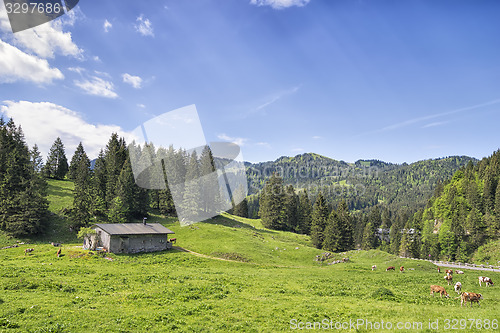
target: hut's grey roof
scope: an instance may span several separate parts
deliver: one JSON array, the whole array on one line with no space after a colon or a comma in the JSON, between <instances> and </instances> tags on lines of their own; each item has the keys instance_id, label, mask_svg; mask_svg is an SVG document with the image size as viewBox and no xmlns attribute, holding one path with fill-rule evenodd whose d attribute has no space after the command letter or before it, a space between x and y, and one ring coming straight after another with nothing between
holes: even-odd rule
<instances>
[{"instance_id":1,"label":"hut's grey roof","mask_svg":"<svg viewBox=\"0 0 500 333\"><path fill-rule=\"evenodd\" d=\"M123 224L95 224L94 227L98 227L106 232L111 235L128 235L153 234L173 234L175 233L162 225L158 223L149 223L145 224L141 223L125 223Z\"/></svg>"}]
</instances>

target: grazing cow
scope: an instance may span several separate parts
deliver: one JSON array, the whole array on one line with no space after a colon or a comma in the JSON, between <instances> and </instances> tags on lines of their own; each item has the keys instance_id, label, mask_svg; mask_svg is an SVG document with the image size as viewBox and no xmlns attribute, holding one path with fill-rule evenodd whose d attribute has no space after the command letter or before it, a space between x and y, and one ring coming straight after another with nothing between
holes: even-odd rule
<instances>
[{"instance_id":1,"label":"grazing cow","mask_svg":"<svg viewBox=\"0 0 500 333\"><path fill-rule=\"evenodd\" d=\"M453 270L449 269L448 269L444 272L448 275L452 275L453 274Z\"/></svg>"},{"instance_id":2,"label":"grazing cow","mask_svg":"<svg viewBox=\"0 0 500 333\"><path fill-rule=\"evenodd\" d=\"M57 247L61 246L61 243L59 243L51 242L51 245L55 247Z\"/></svg>"},{"instance_id":3,"label":"grazing cow","mask_svg":"<svg viewBox=\"0 0 500 333\"><path fill-rule=\"evenodd\" d=\"M60 247L56 254L58 258L59 257L60 257L62 250Z\"/></svg>"},{"instance_id":4,"label":"grazing cow","mask_svg":"<svg viewBox=\"0 0 500 333\"><path fill-rule=\"evenodd\" d=\"M28 248L24 250L24 253L25 255L34 251L34 248Z\"/></svg>"},{"instance_id":5,"label":"grazing cow","mask_svg":"<svg viewBox=\"0 0 500 333\"><path fill-rule=\"evenodd\" d=\"M372 267L372 271L376 270L377 266L376 265L372 265L371 269Z\"/></svg>"},{"instance_id":6,"label":"grazing cow","mask_svg":"<svg viewBox=\"0 0 500 333\"><path fill-rule=\"evenodd\" d=\"M452 285L453 279L452 275L445 275L444 278L447 282L449 286L451 283Z\"/></svg>"},{"instance_id":7,"label":"grazing cow","mask_svg":"<svg viewBox=\"0 0 500 333\"><path fill-rule=\"evenodd\" d=\"M174 244L176 243L176 238L173 238L169 239L170 242Z\"/></svg>"},{"instance_id":8,"label":"grazing cow","mask_svg":"<svg viewBox=\"0 0 500 333\"><path fill-rule=\"evenodd\" d=\"M491 279L492 278L481 276L479 277L479 281L480 287L482 282L486 283L487 288L490 285L494 285L494 284Z\"/></svg>"},{"instance_id":9,"label":"grazing cow","mask_svg":"<svg viewBox=\"0 0 500 333\"><path fill-rule=\"evenodd\" d=\"M465 305L466 306L467 301L470 301L471 307L473 302L477 302L480 307L479 299L480 300L484 299L483 298L481 294L477 293L475 293L463 292L460 297L461 297L461 306Z\"/></svg>"},{"instance_id":10,"label":"grazing cow","mask_svg":"<svg viewBox=\"0 0 500 333\"><path fill-rule=\"evenodd\" d=\"M403 266L401 266L399 270L400 270L401 273L405 271L403 270L405 270Z\"/></svg>"},{"instance_id":11,"label":"grazing cow","mask_svg":"<svg viewBox=\"0 0 500 333\"><path fill-rule=\"evenodd\" d=\"M386 270L386 271L395 270L395 267L393 266L389 266Z\"/></svg>"},{"instance_id":12,"label":"grazing cow","mask_svg":"<svg viewBox=\"0 0 500 333\"><path fill-rule=\"evenodd\" d=\"M430 293L433 297L435 292L440 294L440 297L444 296L443 295L447 298L449 298L449 296L444 287L436 285L431 285L430 288Z\"/></svg>"},{"instance_id":13,"label":"grazing cow","mask_svg":"<svg viewBox=\"0 0 500 333\"><path fill-rule=\"evenodd\" d=\"M459 295L460 294L462 286L461 282L457 282L454 286L455 293L456 291Z\"/></svg>"},{"instance_id":14,"label":"grazing cow","mask_svg":"<svg viewBox=\"0 0 500 333\"><path fill-rule=\"evenodd\" d=\"M439 274L440 272L440 267L438 265L437 270Z\"/></svg>"},{"instance_id":15,"label":"grazing cow","mask_svg":"<svg viewBox=\"0 0 500 333\"><path fill-rule=\"evenodd\" d=\"M456 270L455 273L458 274L464 274L464 272L459 270Z\"/></svg>"}]
</instances>

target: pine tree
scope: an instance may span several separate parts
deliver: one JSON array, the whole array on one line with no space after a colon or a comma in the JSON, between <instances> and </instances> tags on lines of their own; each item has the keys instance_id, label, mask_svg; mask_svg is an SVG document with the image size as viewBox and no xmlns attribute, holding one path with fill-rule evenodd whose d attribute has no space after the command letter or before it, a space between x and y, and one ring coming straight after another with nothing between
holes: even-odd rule
<instances>
[{"instance_id":1,"label":"pine tree","mask_svg":"<svg viewBox=\"0 0 500 333\"><path fill-rule=\"evenodd\" d=\"M112 202L112 204L108 214L108 218L111 223L124 223L128 220L127 219L126 217L128 213L120 197L115 197Z\"/></svg>"},{"instance_id":2,"label":"pine tree","mask_svg":"<svg viewBox=\"0 0 500 333\"><path fill-rule=\"evenodd\" d=\"M342 240L342 230L341 221L335 210L332 210L328 218L326 227L324 231L324 238L322 246L324 250L335 252L339 252L343 251Z\"/></svg>"},{"instance_id":3,"label":"pine tree","mask_svg":"<svg viewBox=\"0 0 500 333\"><path fill-rule=\"evenodd\" d=\"M354 232L351 219L346 201L342 200L337 210L337 217L339 221L340 232L341 236L340 241L340 251L346 251L350 250L354 248Z\"/></svg>"},{"instance_id":4,"label":"pine tree","mask_svg":"<svg viewBox=\"0 0 500 333\"><path fill-rule=\"evenodd\" d=\"M82 142L80 142L76 149L70 162L68 174L67 173L68 178L74 180L77 176L77 171L79 164L80 161L85 153L84 146L83 148Z\"/></svg>"},{"instance_id":5,"label":"pine tree","mask_svg":"<svg viewBox=\"0 0 500 333\"><path fill-rule=\"evenodd\" d=\"M312 205L309 199L308 195L307 190L302 190L304 191L299 192L299 206L297 214L298 218L297 225L298 223L297 232L301 234L310 234L310 228L312 209Z\"/></svg>"},{"instance_id":6,"label":"pine tree","mask_svg":"<svg viewBox=\"0 0 500 333\"><path fill-rule=\"evenodd\" d=\"M201 196L200 194L201 190L200 183L200 167L199 162L196 151L194 150L191 155L187 167L186 174L185 189L183 201L182 205L183 213L187 217L188 221L186 222L194 221L200 216L202 208L200 204L201 200Z\"/></svg>"},{"instance_id":7,"label":"pine tree","mask_svg":"<svg viewBox=\"0 0 500 333\"><path fill-rule=\"evenodd\" d=\"M282 178L275 173L274 173L266 183L261 193L259 204L260 205L259 212L259 216L261 217L263 226L270 229L277 230L284 230L284 190Z\"/></svg>"},{"instance_id":8,"label":"pine tree","mask_svg":"<svg viewBox=\"0 0 500 333\"><path fill-rule=\"evenodd\" d=\"M500 229L500 181L497 186L495 197L495 211L496 217L495 221L496 221L494 229L495 235Z\"/></svg>"},{"instance_id":9,"label":"pine tree","mask_svg":"<svg viewBox=\"0 0 500 333\"><path fill-rule=\"evenodd\" d=\"M376 238L375 234L375 230L371 222L368 222L365 227L363 233L363 237L361 247L363 250L367 250L374 249L375 247L375 238Z\"/></svg>"},{"instance_id":10,"label":"pine tree","mask_svg":"<svg viewBox=\"0 0 500 333\"><path fill-rule=\"evenodd\" d=\"M106 198L107 206L110 207L116 196L116 184L126 159L127 159L126 147L124 139L119 139L117 134L113 133L106 147L104 158L105 162L106 170L106 192L105 196Z\"/></svg>"},{"instance_id":11,"label":"pine tree","mask_svg":"<svg viewBox=\"0 0 500 333\"><path fill-rule=\"evenodd\" d=\"M127 159L124 164L117 181L116 186L116 196L120 198L123 206L123 210L127 217L132 217L134 210L134 199L135 183L134 178L131 167L130 161Z\"/></svg>"},{"instance_id":12,"label":"pine tree","mask_svg":"<svg viewBox=\"0 0 500 333\"><path fill-rule=\"evenodd\" d=\"M236 205L234 211L234 215L247 218L248 216L248 209L247 200L246 197L243 201Z\"/></svg>"},{"instance_id":13,"label":"pine tree","mask_svg":"<svg viewBox=\"0 0 500 333\"><path fill-rule=\"evenodd\" d=\"M216 171L214 159L211 150L209 146L205 146L202 151L200 159L199 170L200 174L201 198L201 208L206 214L215 215L220 211L221 206L221 202L218 178Z\"/></svg>"},{"instance_id":14,"label":"pine tree","mask_svg":"<svg viewBox=\"0 0 500 333\"><path fill-rule=\"evenodd\" d=\"M30 152L30 159L32 164L33 170L37 173L41 173L43 169L43 159L40 152L38 147L36 143Z\"/></svg>"},{"instance_id":15,"label":"pine tree","mask_svg":"<svg viewBox=\"0 0 500 333\"><path fill-rule=\"evenodd\" d=\"M16 126L11 118L6 124L0 117L0 228L9 234L15 236L20 236L33 235L42 231L45 225L47 218L48 203L46 199L46 183L35 170L35 165L31 159L30 152L24 140L24 135L21 128Z\"/></svg>"},{"instance_id":16,"label":"pine tree","mask_svg":"<svg viewBox=\"0 0 500 333\"><path fill-rule=\"evenodd\" d=\"M497 185L497 181L496 181L494 172L491 166L487 170L484 180L483 195L484 209L484 213L488 212L492 213L495 207L495 194Z\"/></svg>"},{"instance_id":17,"label":"pine tree","mask_svg":"<svg viewBox=\"0 0 500 333\"><path fill-rule=\"evenodd\" d=\"M295 232L298 227L298 208L299 204L298 197L293 186L289 184L286 188L284 200L284 224L285 230Z\"/></svg>"},{"instance_id":18,"label":"pine tree","mask_svg":"<svg viewBox=\"0 0 500 333\"><path fill-rule=\"evenodd\" d=\"M329 214L329 210L322 192L320 192L313 207L312 215L311 230L311 239L313 246L319 249L323 247L324 234Z\"/></svg>"},{"instance_id":19,"label":"pine tree","mask_svg":"<svg viewBox=\"0 0 500 333\"><path fill-rule=\"evenodd\" d=\"M90 161L85 152L82 145L81 150L80 157L76 163L74 173L75 178L74 181L75 186L74 191L73 207L72 212L72 217L75 223L74 227L84 227L89 225L92 215L92 171L90 168Z\"/></svg>"},{"instance_id":20,"label":"pine tree","mask_svg":"<svg viewBox=\"0 0 500 333\"><path fill-rule=\"evenodd\" d=\"M59 180L64 179L68 171L68 164L65 152L64 146L60 138L58 137L53 144L50 150L44 169L45 176L50 178L59 179Z\"/></svg>"},{"instance_id":21,"label":"pine tree","mask_svg":"<svg viewBox=\"0 0 500 333\"><path fill-rule=\"evenodd\" d=\"M104 152L101 150L95 162L93 172L93 176L91 181L92 203L92 214L96 217L102 217L106 216L106 192L107 174L107 170L105 162Z\"/></svg>"}]
</instances>

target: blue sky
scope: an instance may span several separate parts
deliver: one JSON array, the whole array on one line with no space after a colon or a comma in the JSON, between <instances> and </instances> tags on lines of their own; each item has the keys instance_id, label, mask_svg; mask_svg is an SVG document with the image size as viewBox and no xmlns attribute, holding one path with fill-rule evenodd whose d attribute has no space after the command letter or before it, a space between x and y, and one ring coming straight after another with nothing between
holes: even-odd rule
<instances>
[{"instance_id":1,"label":"blue sky","mask_svg":"<svg viewBox=\"0 0 500 333\"><path fill-rule=\"evenodd\" d=\"M126 137L133 129L157 115L192 104L196 105L207 141L232 141L241 145L244 159L254 162L311 152L350 162L372 158L399 163L453 155L487 156L500 147L498 129L500 121L500 46L498 42L500 3L496 1L332 0L237 0L150 1L82 0L70 14L36 28L12 34L3 5L0 1L0 111L23 126L28 144L37 143L45 154L57 136L61 136L70 156L80 140L93 158L115 130Z\"/></svg>"}]
</instances>

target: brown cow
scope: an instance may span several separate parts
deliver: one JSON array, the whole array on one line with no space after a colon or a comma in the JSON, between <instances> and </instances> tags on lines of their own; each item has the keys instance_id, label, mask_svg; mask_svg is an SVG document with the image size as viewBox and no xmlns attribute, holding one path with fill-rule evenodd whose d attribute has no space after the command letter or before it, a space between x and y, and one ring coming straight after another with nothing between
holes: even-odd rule
<instances>
[{"instance_id":1,"label":"brown cow","mask_svg":"<svg viewBox=\"0 0 500 333\"><path fill-rule=\"evenodd\" d=\"M439 265L437 269L438 273L440 273L440 269Z\"/></svg>"},{"instance_id":2,"label":"brown cow","mask_svg":"<svg viewBox=\"0 0 500 333\"><path fill-rule=\"evenodd\" d=\"M24 253L25 255L34 251L34 248L26 248L24 251Z\"/></svg>"},{"instance_id":3,"label":"brown cow","mask_svg":"<svg viewBox=\"0 0 500 333\"><path fill-rule=\"evenodd\" d=\"M449 269L448 269L444 272L448 275L452 275L453 274L453 270Z\"/></svg>"},{"instance_id":4,"label":"brown cow","mask_svg":"<svg viewBox=\"0 0 500 333\"><path fill-rule=\"evenodd\" d=\"M480 287L482 282L486 283L487 288L490 285L494 285L494 284L491 279L492 278L481 276L479 277L479 281Z\"/></svg>"},{"instance_id":5,"label":"brown cow","mask_svg":"<svg viewBox=\"0 0 500 333\"><path fill-rule=\"evenodd\" d=\"M60 257L62 249L60 247L56 254L58 258L59 257Z\"/></svg>"},{"instance_id":6,"label":"brown cow","mask_svg":"<svg viewBox=\"0 0 500 333\"><path fill-rule=\"evenodd\" d=\"M436 285L431 285L430 288L431 292L430 293L433 297L434 295L434 293L440 293L440 297L442 297L444 294L446 298L449 298L449 296L444 287Z\"/></svg>"},{"instance_id":7,"label":"brown cow","mask_svg":"<svg viewBox=\"0 0 500 333\"><path fill-rule=\"evenodd\" d=\"M170 242L174 244L176 243L176 238L173 238L169 239Z\"/></svg>"},{"instance_id":8,"label":"brown cow","mask_svg":"<svg viewBox=\"0 0 500 333\"><path fill-rule=\"evenodd\" d=\"M395 267L393 266L389 266L386 270L386 271L395 270Z\"/></svg>"},{"instance_id":9,"label":"brown cow","mask_svg":"<svg viewBox=\"0 0 500 333\"><path fill-rule=\"evenodd\" d=\"M400 269L401 274L403 271L404 273L404 269L405 270L403 266L401 266Z\"/></svg>"},{"instance_id":10,"label":"brown cow","mask_svg":"<svg viewBox=\"0 0 500 333\"><path fill-rule=\"evenodd\" d=\"M461 306L465 305L466 306L467 301L470 301L471 307L473 302L477 302L480 307L479 299L480 300L484 299L483 298L481 294L477 293L475 293L463 292L460 297L461 297Z\"/></svg>"},{"instance_id":11,"label":"brown cow","mask_svg":"<svg viewBox=\"0 0 500 333\"><path fill-rule=\"evenodd\" d=\"M452 284L453 280L453 279L452 275L447 275L443 277L445 278L444 279L447 281L448 285Z\"/></svg>"}]
</instances>

